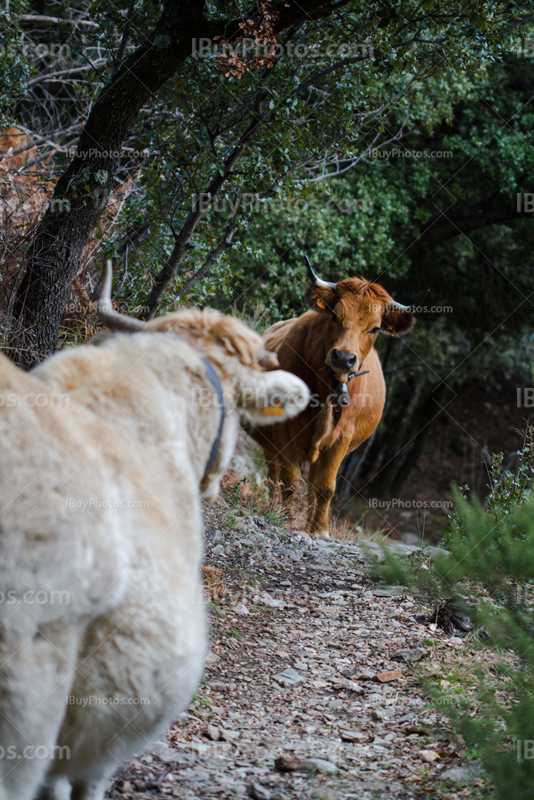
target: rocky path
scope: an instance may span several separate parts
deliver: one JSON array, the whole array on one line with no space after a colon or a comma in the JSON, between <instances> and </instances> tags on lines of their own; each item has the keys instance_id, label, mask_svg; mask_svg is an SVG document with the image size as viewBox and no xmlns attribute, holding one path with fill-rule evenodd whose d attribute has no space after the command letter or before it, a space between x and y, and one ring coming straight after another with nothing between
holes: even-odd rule
<instances>
[{"instance_id":1,"label":"rocky path","mask_svg":"<svg viewBox=\"0 0 534 800\"><path fill-rule=\"evenodd\" d=\"M259 517L222 507L206 511L207 551L205 575L210 604L212 647L207 663L205 679L192 704L152 752L122 770L107 795L111 797L153 798L176 797L186 800L205 798L309 799L348 800L485 797L485 784L475 765L461 766L461 752L451 740L445 721L422 693L419 675L422 664L427 672L438 671L443 653L464 651L464 642L416 619L423 608L400 587L373 588L365 577L366 551L360 544L313 540L303 532L290 532Z\"/></svg>"}]
</instances>

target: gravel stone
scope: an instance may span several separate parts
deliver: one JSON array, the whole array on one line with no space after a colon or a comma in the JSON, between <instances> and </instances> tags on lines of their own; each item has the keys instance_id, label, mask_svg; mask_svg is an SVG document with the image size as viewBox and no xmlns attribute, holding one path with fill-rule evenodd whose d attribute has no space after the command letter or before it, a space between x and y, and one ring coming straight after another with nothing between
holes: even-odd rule
<instances>
[{"instance_id":1,"label":"gravel stone","mask_svg":"<svg viewBox=\"0 0 534 800\"><path fill-rule=\"evenodd\" d=\"M299 683L304 680L296 671L291 668L287 668L287 669L273 676L274 680L284 687L293 685Z\"/></svg>"},{"instance_id":2,"label":"gravel stone","mask_svg":"<svg viewBox=\"0 0 534 800\"><path fill-rule=\"evenodd\" d=\"M443 788L443 779L459 782L463 800L474 800L481 792L470 773L460 773L454 743L436 739L436 731L448 727L438 708L428 711L429 701L408 659L412 650L430 654L423 642L429 635L445 646L431 648L431 656L418 669L441 668L443 657L473 657L470 642L462 640L457 646L440 629L432 630L423 620L429 609L399 587L371 587L366 575L371 551L379 557L383 548L373 541L364 553L365 542L313 539L296 528L289 530L266 521L262 515L222 503L204 507L207 548L206 565L219 568L216 586L207 586L211 624L210 656L205 661L205 678L190 705L148 756L141 756L126 766L106 796L110 800L141 800L154 794L186 800L237 800L246 797L270 800L416 800L424 785L438 800L458 800L458 789ZM280 759L299 768L277 771L272 765ZM423 761L421 751L440 755L435 762ZM235 613L240 604L250 613ZM403 679L390 680L395 673Z\"/></svg>"}]
</instances>

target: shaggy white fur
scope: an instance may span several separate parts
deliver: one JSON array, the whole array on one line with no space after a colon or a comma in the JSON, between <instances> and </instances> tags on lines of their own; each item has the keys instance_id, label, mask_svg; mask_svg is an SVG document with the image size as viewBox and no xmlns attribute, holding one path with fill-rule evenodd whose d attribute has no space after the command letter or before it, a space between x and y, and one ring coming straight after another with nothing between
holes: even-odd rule
<instances>
[{"instance_id":1,"label":"shaggy white fur","mask_svg":"<svg viewBox=\"0 0 534 800\"><path fill-rule=\"evenodd\" d=\"M256 425L279 421L299 413L308 403L309 393L303 381L284 371L263 372L258 364L264 353L261 339L240 322L215 313L190 310L151 321L142 333L110 335L97 346L62 351L28 375L0 355L0 623L0 800L53 800L58 779L66 776L72 785L71 800L100 800L111 773L132 754L147 749L162 730L187 705L201 677L207 638L199 568L202 555L201 497L215 498L234 447L242 414ZM226 411L219 452L208 475L204 473L221 418L216 390L206 371L205 357L213 364L224 391Z\"/></svg>"}]
</instances>

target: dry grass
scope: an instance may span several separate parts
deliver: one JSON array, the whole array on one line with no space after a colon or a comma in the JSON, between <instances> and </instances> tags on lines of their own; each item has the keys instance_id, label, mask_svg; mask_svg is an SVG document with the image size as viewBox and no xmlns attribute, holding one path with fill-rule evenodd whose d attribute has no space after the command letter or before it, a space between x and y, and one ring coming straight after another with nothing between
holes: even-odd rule
<instances>
[{"instance_id":1,"label":"dry grass","mask_svg":"<svg viewBox=\"0 0 534 800\"><path fill-rule=\"evenodd\" d=\"M229 594L229 590L224 583L223 578L223 570L209 565L202 565L201 569L205 593L208 601L222 605L224 602L225 596Z\"/></svg>"},{"instance_id":2,"label":"dry grass","mask_svg":"<svg viewBox=\"0 0 534 800\"><path fill-rule=\"evenodd\" d=\"M297 530L306 530L307 505L305 480L289 502L283 500L284 485L280 481L276 486L268 479L258 485L254 476L243 477L230 469L225 476L222 483L222 495L226 505L240 508L254 515L262 515L267 521ZM332 510L330 516L330 534L332 538L341 541L354 541L362 539L387 545L389 538L384 530L377 531L364 529L360 523L349 515L338 515Z\"/></svg>"},{"instance_id":3,"label":"dry grass","mask_svg":"<svg viewBox=\"0 0 534 800\"><path fill-rule=\"evenodd\" d=\"M263 516L267 521L304 531L306 522L306 504L304 483L290 500L283 500L284 485L280 482L274 485L272 481L265 479L259 486L254 476L243 477L230 469L226 474L222 483L222 496L230 506L240 507L249 513Z\"/></svg>"}]
</instances>

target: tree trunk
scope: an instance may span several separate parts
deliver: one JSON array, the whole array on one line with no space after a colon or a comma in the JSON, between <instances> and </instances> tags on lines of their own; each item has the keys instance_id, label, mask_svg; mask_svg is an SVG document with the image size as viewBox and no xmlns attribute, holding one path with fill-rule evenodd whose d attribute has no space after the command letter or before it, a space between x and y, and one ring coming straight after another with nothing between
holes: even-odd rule
<instances>
[{"instance_id":1,"label":"tree trunk","mask_svg":"<svg viewBox=\"0 0 534 800\"><path fill-rule=\"evenodd\" d=\"M185 4L172 0L168 1L149 41L133 53L120 68L95 102L80 140L76 155L56 185L53 198L29 249L27 267L14 304L15 324L11 346L18 349L17 362L28 369L53 352L56 347L60 321L85 245L106 206L112 190L115 167L124 140L138 111L191 53L193 40L206 32L202 14L204 0L192 0Z\"/></svg>"}]
</instances>

